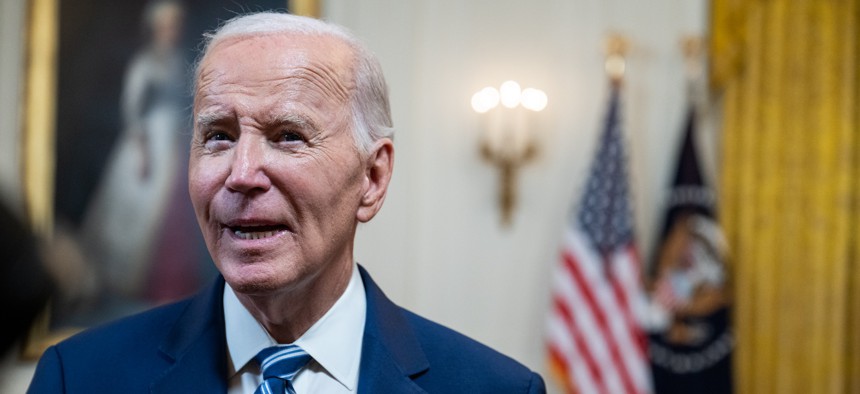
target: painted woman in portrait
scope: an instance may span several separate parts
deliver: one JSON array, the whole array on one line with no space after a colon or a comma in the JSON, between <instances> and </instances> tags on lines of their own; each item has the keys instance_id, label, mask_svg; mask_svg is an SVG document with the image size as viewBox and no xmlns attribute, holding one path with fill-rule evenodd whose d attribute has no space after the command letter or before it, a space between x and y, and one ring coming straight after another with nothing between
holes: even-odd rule
<instances>
[{"instance_id":1,"label":"painted woman in portrait","mask_svg":"<svg viewBox=\"0 0 860 394\"><path fill-rule=\"evenodd\" d=\"M188 98L185 51L180 47L184 11L179 1L161 0L148 4L143 13L147 41L131 60L126 71L121 94L121 111L123 127L83 220L80 233L88 261L94 269L101 293L99 307L109 315L127 313L129 308L135 308L135 302L148 295L151 276L166 231L165 224L171 219L171 206L175 199L186 199L183 186L185 166Z\"/></svg>"}]
</instances>

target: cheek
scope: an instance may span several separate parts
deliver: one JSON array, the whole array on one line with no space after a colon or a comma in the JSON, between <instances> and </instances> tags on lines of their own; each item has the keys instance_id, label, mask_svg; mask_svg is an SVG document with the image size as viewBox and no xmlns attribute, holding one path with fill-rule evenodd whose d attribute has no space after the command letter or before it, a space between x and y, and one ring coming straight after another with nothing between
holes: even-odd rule
<instances>
[{"instance_id":1,"label":"cheek","mask_svg":"<svg viewBox=\"0 0 860 394\"><path fill-rule=\"evenodd\" d=\"M319 179L325 179L325 182L314 182L318 195L321 201L325 201L330 214L339 216L343 220L351 221L360 203L362 186L362 173L357 168L355 162L348 165L340 166L332 166L328 173L324 176L320 176Z\"/></svg>"},{"instance_id":2,"label":"cheek","mask_svg":"<svg viewBox=\"0 0 860 394\"><path fill-rule=\"evenodd\" d=\"M196 213L199 216L205 214L206 210L223 181L215 163L209 163L204 160L192 160L189 164L188 185L189 183L189 194Z\"/></svg>"},{"instance_id":3,"label":"cheek","mask_svg":"<svg viewBox=\"0 0 860 394\"><path fill-rule=\"evenodd\" d=\"M331 162L322 163L312 162L293 166L282 166L273 171L273 182L277 184L279 191L289 199L291 204L295 204L296 214L307 220L321 221L323 226L330 224L338 218L355 203L356 189L354 182L351 178L353 169Z\"/></svg>"}]
</instances>

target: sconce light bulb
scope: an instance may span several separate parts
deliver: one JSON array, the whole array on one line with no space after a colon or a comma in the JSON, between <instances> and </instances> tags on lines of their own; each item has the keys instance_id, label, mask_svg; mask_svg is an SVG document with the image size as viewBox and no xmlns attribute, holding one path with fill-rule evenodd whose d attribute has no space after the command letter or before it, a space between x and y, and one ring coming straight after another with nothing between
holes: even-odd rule
<instances>
[{"instance_id":1,"label":"sconce light bulb","mask_svg":"<svg viewBox=\"0 0 860 394\"><path fill-rule=\"evenodd\" d=\"M520 103L521 99L521 87L517 82L513 81L505 81L500 87L500 98L502 105L508 108L513 108L517 107Z\"/></svg>"},{"instance_id":2,"label":"sconce light bulb","mask_svg":"<svg viewBox=\"0 0 860 394\"><path fill-rule=\"evenodd\" d=\"M532 88L527 88L522 91L521 104L527 109L537 112L541 111L547 106L548 100L546 93L541 90Z\"/></svg>"},{"instance_id":3,"label":"sconce light bulb","mask_svg":"<svg viewBox=\"0 0 860 394\"><path fill-rule=\"evenodd\" d=\"M473 110L478 113L484 113L498 106L500 98L499 97L500 95L498 90L492 87L486 87L480 91L475 93L472 97L471 102Z\"/></svg>"}]
</instances>

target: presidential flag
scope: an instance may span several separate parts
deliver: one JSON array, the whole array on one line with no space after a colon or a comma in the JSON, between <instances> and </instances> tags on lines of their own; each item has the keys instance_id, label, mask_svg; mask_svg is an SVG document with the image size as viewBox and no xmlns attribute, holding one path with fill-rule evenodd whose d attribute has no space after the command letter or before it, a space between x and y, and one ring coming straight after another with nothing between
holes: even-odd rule
<instances>
[{"instance_id":1,"label":"presidential flag","mask_svg":"<svg viewBox=\"0 0 860 394\"><path fill-rule=\"evenodd\" d=\"M641 279L640 259L635 245L633 223L619 106L619 88L614 85L605 125L578 210L572 211L564 235L559 265L553 278L552 307L548 325L548 350L551 369L567 392L590 393L647 393L653 391L646 353L646 341L637 318L646 304Z\"/></svg>"},{"instance_id":2,"label":"presidential flag","mask_svg":"<svg viewBox=\"0 0 860 394\"><path fill-rule=\"evenodd\" d=\"M695 141L696 113L692 108L688 113L683 142L680 149L660 243L654 263L651 285L651 316L656 316L649 330L649 352L656 393L706 393L720 394L732 392L731 357L734 340L729 327L729 299L726 268L727 244L720 227L715 220L715 195L704 180L700 169Z\"/></svg>"}]
</instances>

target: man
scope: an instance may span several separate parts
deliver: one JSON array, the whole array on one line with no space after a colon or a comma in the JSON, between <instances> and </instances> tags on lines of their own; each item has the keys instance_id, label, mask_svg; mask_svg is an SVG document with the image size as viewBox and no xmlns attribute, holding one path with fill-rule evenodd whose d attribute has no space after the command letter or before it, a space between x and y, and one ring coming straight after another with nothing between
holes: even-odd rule
<instances>
[{"instance_id":1,"label":"man","mask_svg":"<svg viewBox=\"0 0 860 394\"><path fill-rule=\"evenodd\" d=\"M260 13L233 19L210 37L197 70L194 105L194 135L190 154L189 191L207 246L222 276L212 287L196 297L85 332L45 351L30 388L30 392L186 392L391 393L410 392L453 393L544 393L543 379L518 363L470 339L393 305L353 259L353 243L357 223L370 221L382 206L393 167L392 130L386 85L377 61L363 45L339 27L319 21L283 14Z\"/></svg>"}]
</instances>

